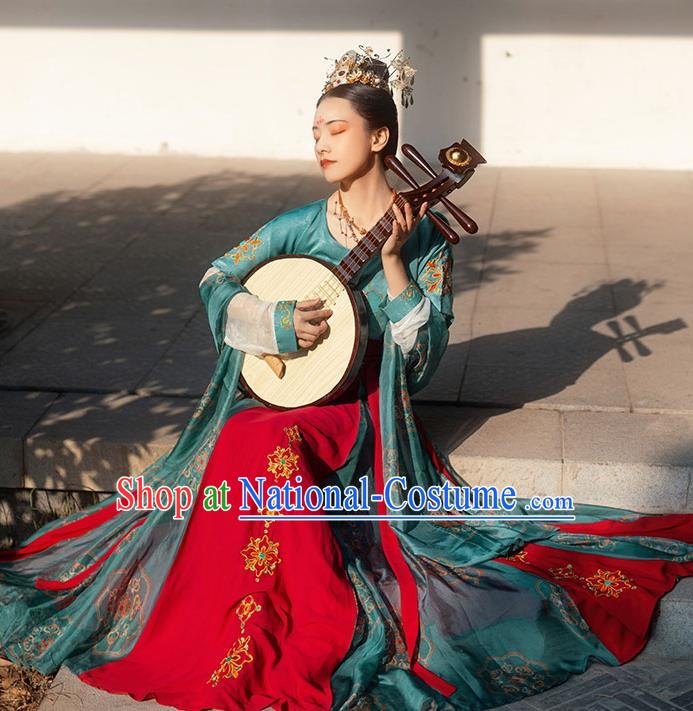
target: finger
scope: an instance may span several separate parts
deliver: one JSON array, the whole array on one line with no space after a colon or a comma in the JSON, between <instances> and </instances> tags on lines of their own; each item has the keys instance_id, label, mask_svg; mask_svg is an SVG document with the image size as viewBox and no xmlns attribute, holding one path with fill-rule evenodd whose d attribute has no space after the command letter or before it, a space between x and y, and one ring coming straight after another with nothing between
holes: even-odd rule
<instances>
[{"instance_id":1,"label":"finger","mask_svg":"<svg viewBox=\"0 0 693 711\"><path fill-rule=\"evenodd\" d=\"M311 312L323 309L325 305L325 300L321 298L312 301L309 306L305 309L302 310L305 312Z\"/></svg>"},{"instance_id":2,"label":"finger","mask_svg":"<svg viewBox=\"0 0 693 711\"><path fill-rule=\"evenodd\" d=\"M405 214L407 229L411 230L413 223L413 212L411 204L407 201L405 204Z\"/></svg>"},{"instance_id":3,"label":"finger","mask_svg":"<svg viewBox=\"0 0 693 711\"><path fill-rule=\"evenodd\" d=\"M305 320L325 319L332 315L333 311L330 309L323 309L319 310L306 310L302 312Z\"/></svg>"},{"instance_id":4,"label":"finger","mask_svg":"<svg viewBox=\"0 0 693 711\"><path fill-rule=\"evenodd\" d=\"M324 300L320 298L316 298L314 299L306 300L296 304L296 308L302 311L306 311L315 308L315 306L324 302Z\"/></svg>"},{"instance_id":5,"label":"finger","mask_svg":"<svg viewBox=\"0 0 693 711\"><path fill-rule=\"evenodd\" d=\"M399 207L395 204L393 204L393 211L395 214L396 219L402 229L404 229L406 221Z\"/></svg>"},{"instance_id":6,"label":"finger","mask_svg":"<svg viewBox=\"0 0 693 711\"><path fill-rule=\"evenodd\" d=\"M411 207L409 203L405 203L404 212L404 231L407 232L411 231L412 225L412 218Z\"/></svg>"},{"instance_id":7,"label":"finger","mask_svg":"<svg viewBox=\"0 0 693 711\"><path fill-rule=\"evenodd\" d=\"M425 211L424 204L422 204L419 209L417 213L415 214L413 222L415 228L421 221L423 219L424 209Z\"/></svg>"},{"instance_id":8,"label":"finger","mask_svg":"<svg viewBox=\"0 0 693 711\"><path fill-rule=\"evenodd\" d=\"M327 329L325 323L323 327L315 327L309 326L304 330L300 330L300 337L305 340L312 344L321 337L323 336ZM315 329L312 331L306 329L310 328ZM298 339L299 334L297 334Z\"/></svg>"},{"instance_id":9,"label":"finger","mask_svg":"<svg viewBox=\"0 0 693 711\"><path fill-rule=\"evenodd\" d=\"M323 331L327 329L327 321L323 320L318 320L320 321L312 321L311 320L310 325L319 328L317 329L322 329Z\"/></svg>"},{"instance_id":10,"label":"finger","mask_svg":"<svg viewBox=\"0 0 693 711\"><path fill-rule=\"evenodd\" d=\"M299 332L304 337L308 335L316 336L320 334L324 329L320 326L316 326L305 322Z\"/></svg>"},{"instance_id":11,"label":"finger","mask_svg":"<svg viewBox=\"0 0 693 711\"><path fill-rule=\"evenodd\" d=\"M313 343L315 339L314 337L308 334L301 334L300 337L297 333L297 341L306 344L306 345L302 347L310 347Z\"/></svg>"}]
</instances>

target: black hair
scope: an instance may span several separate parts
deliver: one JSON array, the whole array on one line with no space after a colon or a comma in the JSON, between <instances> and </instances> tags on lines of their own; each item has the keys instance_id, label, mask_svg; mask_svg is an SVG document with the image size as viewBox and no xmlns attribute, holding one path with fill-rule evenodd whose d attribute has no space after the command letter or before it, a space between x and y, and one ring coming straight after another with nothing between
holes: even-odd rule
<instances>
[{"instance_id":1,"label":"black hair","mask_svg":"<svg viewBox=\"0 0 693 711\"><path fill-rule=\"evenodd\" d=\"M365 84L361 82L339 84L323 94L317 102L316 107L327 97L343 98L350 101L355 111L365 120L370 131L386 126L389 130L389 138L387 144L379 153L382 159L389 155L395 155L397 151L399 132L397 109L392 96L387 90ZM387 81L387 73L384 80Z\"/></svg>"}]
</instances>

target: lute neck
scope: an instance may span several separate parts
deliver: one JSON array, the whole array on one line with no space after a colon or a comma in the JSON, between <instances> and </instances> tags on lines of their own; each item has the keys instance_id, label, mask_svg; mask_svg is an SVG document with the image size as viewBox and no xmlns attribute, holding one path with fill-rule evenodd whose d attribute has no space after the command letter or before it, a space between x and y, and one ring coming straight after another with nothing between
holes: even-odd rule
<instances>
[{"instance_id":1,"label":"lute neck","mask_svg":"<svg viewBox=\"0 0 693 711\"><path fill-rule=\"evenodd\" d=\"M362 268L369 262L372 257L380 251L392 232L395 216L391 206L387 211L378 221L341 260L339 264L334 267L333 272L342 284L346 285L353 281ZM394 202L404 214L405 201L399 193L395 193Z\"/></svg>"}]
</instances>

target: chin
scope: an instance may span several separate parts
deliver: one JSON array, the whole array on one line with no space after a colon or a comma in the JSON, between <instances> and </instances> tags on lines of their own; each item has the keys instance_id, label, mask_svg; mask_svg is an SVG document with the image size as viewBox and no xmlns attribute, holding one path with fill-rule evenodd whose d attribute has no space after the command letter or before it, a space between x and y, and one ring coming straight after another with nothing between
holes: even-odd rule
<instances>
[{"instance_id":1,"label":"chin","mask_svg":"<svg viewBox=\"0 0 693 711\"><path fill-rule=\"evenodd\" d=\"M348 175L344 170L338 169L337 165L333 165L321 170L323 174L324 179L329 183L338 183L348 177Z\"/></svg>"},{"instance_id":2,"label":"chin","mask_svg":"<svg viewBox=\"0 0 693 711\"><path fill-rule=\"evenodd\" d=\"M360 174L358 168L345 169L343 165L336 165L329 169L329 168L323 172L324 176L327 181L332 183L351 182Z\"/></svg>"}]
</instances>

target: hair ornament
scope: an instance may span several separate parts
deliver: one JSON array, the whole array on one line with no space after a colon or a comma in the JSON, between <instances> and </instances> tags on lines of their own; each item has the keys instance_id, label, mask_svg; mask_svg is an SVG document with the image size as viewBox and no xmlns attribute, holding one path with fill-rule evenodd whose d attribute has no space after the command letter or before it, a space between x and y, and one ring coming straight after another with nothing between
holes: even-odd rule
<instances>
[{"instance_id":1,"label":"hair ornament","mask_svg":"<svg viewBox=\"0 0 693 711\"><path fill-rule=\"evenodd\" d=\"M341 84L358 82L386 90L393 96L396 89L400 92L400 98L402 105L406 108L413 103L413 92L414 76L417 70L409 64L409 57L403 58L403 50L399 50L389 63L385 65L384 60L388 59L391 49L387 48L388 55L381 57L369 46L357 45L362 51L362 55L352 49L344 53L340 59L334 59L334 67L327 75L327 80L323 88L322 94ZM373 60L378 60L384 64L378 64Z\"/></svg>"}]
</instances>

